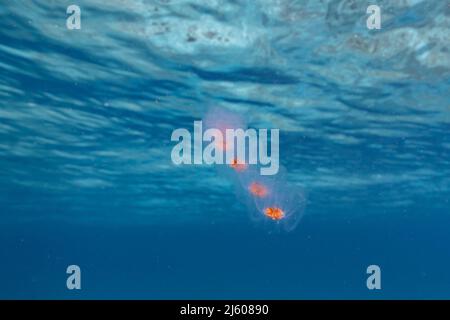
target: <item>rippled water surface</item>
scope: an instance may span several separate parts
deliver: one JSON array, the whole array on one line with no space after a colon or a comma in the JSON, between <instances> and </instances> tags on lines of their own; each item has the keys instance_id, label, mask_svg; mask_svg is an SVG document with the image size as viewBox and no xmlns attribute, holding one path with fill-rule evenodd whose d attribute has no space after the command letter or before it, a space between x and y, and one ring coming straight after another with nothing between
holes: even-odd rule
<instances>
[{"instance_id":1,"label":"rippled water surface","mask_svg":"<svg viewBox=\"0 0 450 320\"><path fill-rule=\"evenodd\" d=\"M355 0L214 0L0 1L0 298L450 298L450 52L450 8L448 0L377 0L382 12L382 30L367 30L367 2ZM289 182L304 189L308 200L302 224L290 233L271 232L253 223L244 207L235 198L232 185L209 166L175 166L171 160L171 132L178 127L189 128L214 106L243 115L252 128L280 128L280 162L287 168ZM78 264L83 271L83 289L76 293L65 288L67 265ZM382 291L366 290L366 267L372 263L382 267ZM67 6L75 3L81 7L81 30L66 29Z\"/></svg>"}]
</instances>

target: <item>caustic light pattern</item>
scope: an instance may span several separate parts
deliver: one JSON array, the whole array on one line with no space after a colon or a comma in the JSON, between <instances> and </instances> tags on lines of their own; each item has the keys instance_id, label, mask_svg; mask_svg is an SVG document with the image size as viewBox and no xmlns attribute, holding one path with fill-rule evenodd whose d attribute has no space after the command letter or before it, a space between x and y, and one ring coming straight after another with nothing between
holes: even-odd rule
<instances>
[{"instance_id":1,"label":"caustic light pattern","mask_svg":"<svg viewBox=\"0 0 450 320\"><path fill-rule=\"evenodd\" d=\"M270 176L262 176L257 165L251 165L247 163L248 155L247 151L245 160L235 157L229 166L226 176L233 180L237 195L239 200L247 205L253 221L257 221L266 225L279 227L287 231L293 230L298 224L303 216L305 203L305 197L303 192L300 188L288 184L285 178L287 174L285 169L279 171L276 175ZM226 110L216 108L209 111L204 118L204 122L207 128L214 128L224 132L228 129L247 129L246 121L238 115ZM223 142L219 140L217 148L227 150L227 145Z\"/></svg>"}]
</instances>

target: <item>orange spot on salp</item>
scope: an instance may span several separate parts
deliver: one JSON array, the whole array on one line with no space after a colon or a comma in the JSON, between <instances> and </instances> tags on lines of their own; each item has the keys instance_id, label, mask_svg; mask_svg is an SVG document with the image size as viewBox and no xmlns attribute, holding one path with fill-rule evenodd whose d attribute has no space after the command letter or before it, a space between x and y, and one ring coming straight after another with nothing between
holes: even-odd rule
<instances>
[{"instance_id":1,"label":"orange spot on salp","mask_svg":"<svg viewBox=\"0 0 450 320\"><path fill-rule=\"evenodd\" d=\"M283 210L277 207L269 207L263 210L265 215L273 220L280 220L284 218L285 214Z\"/></svg>"},{"instance_id":2,"label":"orange spot on salp","mask_svg":"<svg viewBox=\"0 0 450 320\"><path fill-rule=\"evenodd\" d=\"M242 163L237 160L238 159L233 159L233 160L230 165L234 170L238 171L242 171L246 169L247 167L245 163Z\"/></svg>"},{"instance_id":3,"label":"orange spot on salp","mask_svg":"<svg viewBox=\"0 0 450 320\"><path fill-rule=\"evenodd\" d=\"M222 141L216 141L216 143L215 144L217 149L221 151L227 151L228 146L227 145L226 141L224 140Z\"/></svg>"},{"instance_id":4,"label":"orange spot on salp","mask_svg":"<svg viewBox=\"0 0 450 320\"><path fill-rule=\"evenodd\" d=\"M267 188L263 185L259 183L255 182L254 182L250 184L249 189L249 190L254 196L259 197L261 198L266 196L268 192Z\"/></svg>"}]
</instances>

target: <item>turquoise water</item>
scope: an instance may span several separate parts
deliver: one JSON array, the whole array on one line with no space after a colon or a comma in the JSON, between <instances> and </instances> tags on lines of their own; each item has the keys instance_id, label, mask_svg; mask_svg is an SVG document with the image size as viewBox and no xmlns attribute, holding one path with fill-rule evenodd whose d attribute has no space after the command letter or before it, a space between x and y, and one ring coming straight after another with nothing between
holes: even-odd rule
<instances>
[{"instance_id":1,"label":"turquoise water","mask_svg":"<svg viewBox=\"0 0 450 320\"><path fill-rule=\"evenodd\" d=\"M121 298L125 299L206 298L305 298L450 298L450 106L450 11L447 0L376 1L382 11L382 29L367 30L367 1L290 1L286 0L130 1L2 1L0 8L0 298ZM215 106L243 115L251 128L280 128L280 162L287 170L289 183L305 190L307 201L304 217L298 227L287 234L254 223L246 207L236 200L232 184L210 166L175 166L171 160L171 132L178 128L189 128ZM72 291L66 289L66 268L73 263L82 269L82 290ZM81 30L66 29L66 8L73 3L81 7ZM366 268L373 263L381 267L382 290L368 290Z\"/></svg>"}]
</instances>

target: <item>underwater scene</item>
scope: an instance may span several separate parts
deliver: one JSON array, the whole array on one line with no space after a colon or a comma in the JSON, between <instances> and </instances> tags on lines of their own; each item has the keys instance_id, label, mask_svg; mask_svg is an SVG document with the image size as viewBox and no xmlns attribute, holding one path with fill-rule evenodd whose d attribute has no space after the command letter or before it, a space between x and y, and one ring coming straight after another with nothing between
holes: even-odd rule
<instances>
[{"instance_id":1,"label":"underwater scene","mask_svg":"<svg viewBox=\"0 0 450 320\"><path fill-rule=\"evenodd\" d=\"M450 299L450 2L443 0L221 0L0 0L0 299Z\"/></svg>"}]
</instances>

